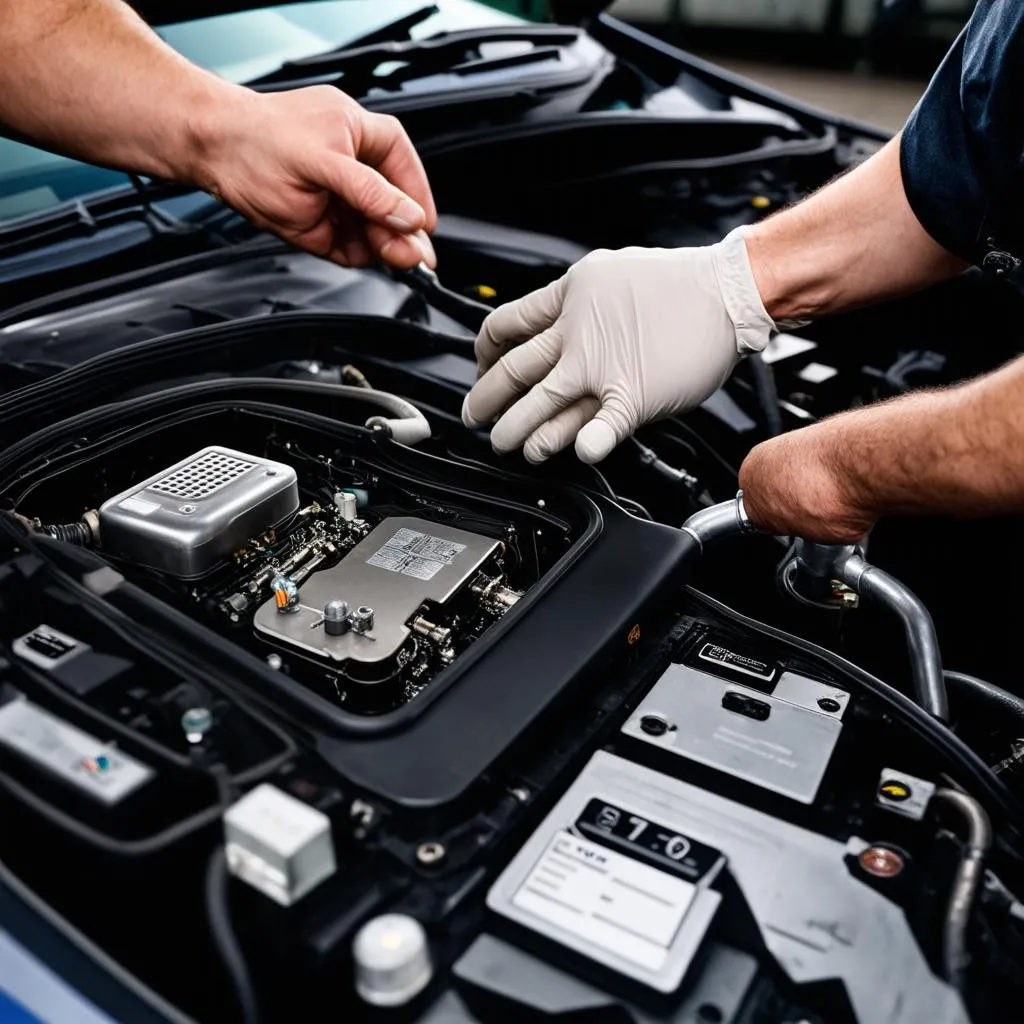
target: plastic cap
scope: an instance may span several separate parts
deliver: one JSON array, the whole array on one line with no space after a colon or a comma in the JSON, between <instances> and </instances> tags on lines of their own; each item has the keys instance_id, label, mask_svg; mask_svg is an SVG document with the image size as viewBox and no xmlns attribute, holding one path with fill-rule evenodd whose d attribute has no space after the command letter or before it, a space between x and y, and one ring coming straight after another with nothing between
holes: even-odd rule
<instances>
[{"instance_id":1,"label":"plastic cap","mask_svg":"<svg viewBox=\"0 0 1024 1024\"><path fill-rule=\"evenodd\" d=\"M405 914L386 914L373 919L363 926L356 936L353 945L357 991L363 1000L376 1006L396 1006L406 1003L422 990L430 980L432 972L426 935L418 921Z\"/></svg>"}]
</instances>

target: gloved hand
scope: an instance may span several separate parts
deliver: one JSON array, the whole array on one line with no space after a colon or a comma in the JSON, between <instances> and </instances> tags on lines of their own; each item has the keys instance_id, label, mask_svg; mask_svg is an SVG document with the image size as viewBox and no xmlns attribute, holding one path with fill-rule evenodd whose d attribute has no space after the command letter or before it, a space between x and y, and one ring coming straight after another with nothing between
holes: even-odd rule
<instances>
[{"instance_id":1,"label":"gloved hand","mask_svg":"<svg viewBox=\"0 0 1024 1024\"><path fill-rule=\"evenodd\" d=\"M763 307L740 228L715 245L695 248L598 250L587 255L556 282L493 311L485 320L475 345L480 377L463 405L463 422L472 429L494 422L491 445L500 453L522 447L529 462L541 462L573 441L580 460L591 464L601 460L641 425L697 406L722 385L743 353L763 350L776 326Z\"/></svg>"}]
</instances>

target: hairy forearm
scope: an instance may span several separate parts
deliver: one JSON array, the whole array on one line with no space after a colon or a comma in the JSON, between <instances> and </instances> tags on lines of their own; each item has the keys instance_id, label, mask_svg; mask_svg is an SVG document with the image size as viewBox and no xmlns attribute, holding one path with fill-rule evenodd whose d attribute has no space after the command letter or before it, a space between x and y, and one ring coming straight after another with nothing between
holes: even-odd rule
<instances>
[{"instance_id":1,"label":"hairy forearm","mask_svg":"<svg viewBox=\"0 0 1024 1024\"><path fill-rule=\"evenodd\" d=\"M968 516L1024 511L1024 359L1018 359L996 372L957 387L919 393L834 417L807 430L821 432L823 458L830 464L849 501L872 519L891 514L923 513Z\"/></svg>"},{"instance_id":2,"label":"hairy forearm","mask_svg":"<svg viewBox=\"0 0 1024 1024\"><path fill-rule=\"evenodd\" d=\"M898 137L854 170L837 179L802 202L756 225L747 235L747 247L758 288L768 313L775 319L814 318L905 294L957 274L968 265L937 244L919 224L906 198L901 178Z\"/></svg>"},{"instance_id":3,"label":"hairy forearm","mask_svg":"<svg viewBox=\"0 0 1024 1024\"><path fill-rule=\"evenodd\" d=\"M225 82L189 63L155 35L128 6L116 0L0 0L0 121L47 146L91 162L204 185L204 151L216 129L214 119L228 107L246 102L247 91Z\"/></svg>"}]
</instances>

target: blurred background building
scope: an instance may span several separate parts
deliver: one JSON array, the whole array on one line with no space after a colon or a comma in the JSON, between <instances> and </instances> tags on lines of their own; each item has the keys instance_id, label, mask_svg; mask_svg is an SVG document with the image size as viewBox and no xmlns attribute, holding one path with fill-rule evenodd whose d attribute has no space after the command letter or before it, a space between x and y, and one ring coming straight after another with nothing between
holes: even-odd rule
<instances>
[{"instance_id":1,"label":"blurred background building","mask_svg":"<svg viewBox=\"0 0 1024 1024\"><path fill-rule=\"evenodd\" d=\"M892 130L899 128L914 105L933 70L970 15L975 0L613 0L608 12L730 69L812 104ZM541 21L547 17L548 0L495 0L491 5Z\"/></svg>"}]
</instances>

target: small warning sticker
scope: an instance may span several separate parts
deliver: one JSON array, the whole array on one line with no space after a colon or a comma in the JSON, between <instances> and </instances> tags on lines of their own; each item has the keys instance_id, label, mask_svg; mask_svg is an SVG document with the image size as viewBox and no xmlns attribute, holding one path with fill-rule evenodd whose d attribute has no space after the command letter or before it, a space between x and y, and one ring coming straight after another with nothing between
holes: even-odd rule
<instances>
[{"instance_id":1,"label":"small warning sticker","mask_svg":"<svg viewBox=\"0 0 1024 1024\"><path fill-rule=\"evenodd\" d=\"M367 560L367 564L426 581L430 580L442 569L453 562L466 546L456 542L405 528L401 528Z\"/></svg>"}]
</instances>

